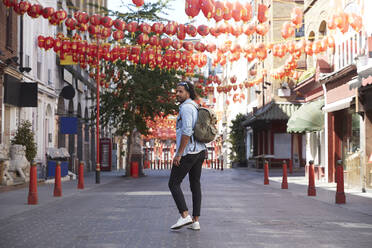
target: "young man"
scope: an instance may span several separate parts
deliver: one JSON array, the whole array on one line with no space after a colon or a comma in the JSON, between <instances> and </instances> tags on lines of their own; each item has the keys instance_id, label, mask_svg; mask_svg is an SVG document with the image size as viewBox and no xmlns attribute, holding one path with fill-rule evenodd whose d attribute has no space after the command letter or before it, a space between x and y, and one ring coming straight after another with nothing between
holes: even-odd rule
<instances>
[{"instance_id":1,"label":"young man","mask_svg":"<svg viewBox=\"0 0 372 248\"><path fill-rule=\"evenodd\" d=\"M177 85L176 94L177 101L181 103L179 114L177 118L176 131L176 153L173 161L173 165L170 176L168 185L181 216L171 229L179 229L187 225L193 224L188 228L195 230L200 230L199 220L201 204L201 190L200 179L202 166L205 156L205 151L206 147L204 143L197 142L192 135L193 135L193 131L198 115L198 105L193 101L196 97L194 87L190 82L182 82ZM190 217L183 193L181 189L181 182L188 173L189 175L190 187L192 192L193 210L193 218Z\"/></svg>"}]
</instances>

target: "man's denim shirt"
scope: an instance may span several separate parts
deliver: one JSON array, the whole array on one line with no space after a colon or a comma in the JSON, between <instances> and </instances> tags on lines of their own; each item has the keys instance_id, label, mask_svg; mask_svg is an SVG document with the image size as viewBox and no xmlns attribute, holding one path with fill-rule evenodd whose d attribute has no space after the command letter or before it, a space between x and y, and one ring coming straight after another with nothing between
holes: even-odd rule
<instances>
[{"instance_id":1,"label":"man's denim shirt","mask_svg":"<svg viewBox=\"0 0 372 248\"><path fill-rule=\"evenodd\" d=\"M176 129L176 144L177 146L176 151L178 152L181 141L182 135L190 136L190 139L182 155L183 156L194 153L198 153L207 148L204 143L197 142L192 135L193 135L193 129L196 123L198 115L198 109L197 111L198 105L194 101L189 98L182 103L179 108L179 114L177 118Z\"/></svg>"}]
</instances>

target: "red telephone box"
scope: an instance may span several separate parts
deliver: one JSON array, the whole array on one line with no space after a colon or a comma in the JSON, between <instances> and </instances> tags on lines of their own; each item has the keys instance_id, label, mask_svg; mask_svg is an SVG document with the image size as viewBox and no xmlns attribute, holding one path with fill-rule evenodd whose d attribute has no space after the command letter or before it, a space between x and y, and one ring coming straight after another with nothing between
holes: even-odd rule
<instances>
[{"instance_id":1,"label":"red telephone box","mask_svg":"<svg viewBox=\"0 0 372 248\"><path fill-rule=\"evenodd\" d=\"M107 138L101 138L100 141L100 165L101 171L111 171L112 159L112 146L111 139Z\"/></svg>"}]
</instances>

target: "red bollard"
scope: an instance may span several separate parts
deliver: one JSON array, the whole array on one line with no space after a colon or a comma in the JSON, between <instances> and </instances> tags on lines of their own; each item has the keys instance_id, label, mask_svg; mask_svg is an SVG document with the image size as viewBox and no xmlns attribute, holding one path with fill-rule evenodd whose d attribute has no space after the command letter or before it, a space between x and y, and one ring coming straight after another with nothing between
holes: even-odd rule
<instances>
[{"instance_id":1,"label":"red bollard","mask_svg":"<svg viewBox=\"0 0 372 248\"><path fill-rule=\"evenodd\" d=\"M131 164L131 176L134 178L138 178L138 163L137 161L133 161Z\"/></svg>"},{"instance_id":2,"label":"red bollard","mask_svg":"<svg viewBox=\"0 0 372 248\"><path fill-rule=\"evenodd\" d=\"M78 189L84 189L84 162L80 162L78 170Z\"/></svg>"},{"instance_id":3,"label":"red bollard","mask_svg":"<svg viewBox=\"0 0 372 248\"><path fill-rule=\"evenodd\" d=\"M284 189L288 189L287 176L287 165L285 159L283 162L283 174L281 188Z\"/></svg>"},{"instance_id":4,"label":"red bollard","mask_svg":"<svg viewBox=\"0 0 372 248\"><path fill-rule=\"evenodd\" d=\"M59 160L56 165L55 172L55 179L54 192L54 196L56 197L60 197L62 196L61 179L61 165L60 167L61 162Z\"/></svg>"},{"instance_id":5,"label":"red bollard","mask_svg":"<svg viewBox=\"0 0 372 248\"><path fill-rule=\"evenodd\" d=\"M293 172L293 163L291 158L289 161L289 173L292 174Z\"/></svg>"},{"instance_id":6,"label":"red bollard","mask_svg":"<svg viewBox=\"0 0 372 248\"><path fill-rule=\"evenodd\" d=\"M38 204L38 200L37 185L37 168L36 164L32 164L30 170L30 180L29 185L28 204L30 205L34 205Z\"/></svg>"},{"instance_id":7,"label":"red bollard","mask_svg":"<svg viewBox=\"0 0 372 248\"><path fill-rule=\"evenodd\" d=\"M268 185L269 183L269 168L268 161L265 161L264 168L264 185Z\"/></svg>"},{"instance_id":8,"label":"red bollard","mask_svg":"<svg viewBox=\"0 0 372 248\"><path fill-rule=\"evenodd\" d=\"M344 191L344 174L343 170L342 161L340 160L337 161L336 172L337 183L336 200L336 204L344 204L346 203L346 199Z\"/></svg>"},{"instance_id":9,"label":"red bollard","mask_svg":"<svg viewBox=\"0 0 372 248\"><path fill-rule=\"evenodd\" d=\"M311 159L311 161L309 161L309 175L308 192L308 196L316 196L315 180L314 175L314 163Z\"/></svg>"}]
</instances>

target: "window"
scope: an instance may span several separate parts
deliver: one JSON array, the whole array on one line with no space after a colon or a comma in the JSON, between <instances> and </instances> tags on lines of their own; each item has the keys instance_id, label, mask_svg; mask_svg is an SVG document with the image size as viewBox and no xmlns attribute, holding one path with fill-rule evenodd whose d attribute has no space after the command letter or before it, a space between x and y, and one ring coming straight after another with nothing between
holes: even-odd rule
<instances>
[{"instance_id":1,"label":"window","mask_svg":"<svg viewBox=\"0 0 372 248\"><path fill-rule=\"evenodd\" d=\"M26 54L25 57L25 67L30 67L30 56Z\"/></svg>"},{"instance_id":2,"label":"window","mask_svg":"<svg viewBox=\"0 0 372 248\"><path fill-rule=\"evenodd\" d=\"M14 12L10 8L6 10L6 16L7 14L6 21L6 47L8 48L12 48L13 39L12 38L14 32L13 31L13 27L12 29L13 24L12 20L13 16L12 12Z\"/></svg>"},{"instance_id":3,"label":"window","mask_svg":"<svg viewBox=\"0 0 372 248\"><path fill-rule=\"evenodd\" d=\"M48 85L52 85L53 83L52 74L52 70L50 69L48 69Z\"/></svg>"}]
</instances>

